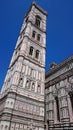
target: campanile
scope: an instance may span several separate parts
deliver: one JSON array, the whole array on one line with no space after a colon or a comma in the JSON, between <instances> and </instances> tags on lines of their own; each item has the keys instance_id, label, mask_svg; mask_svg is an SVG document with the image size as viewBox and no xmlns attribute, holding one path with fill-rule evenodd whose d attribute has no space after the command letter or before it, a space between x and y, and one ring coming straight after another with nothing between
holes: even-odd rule
<instances>
[{"instance_id":1,"label":"campanile","mask_svg":"<svg viewBox=\"0 0 73 130\"><path fill-rule=\"evenodd\" d=\"M5 79L1 92L0 99L0 130L44 130L44 99L45 79L45 58L46 38L46 19L47 13L40 7L35 3L32 3L32 4L28 12L26 13L21 29L14 51Z\"/></svg>"}]
</instances>

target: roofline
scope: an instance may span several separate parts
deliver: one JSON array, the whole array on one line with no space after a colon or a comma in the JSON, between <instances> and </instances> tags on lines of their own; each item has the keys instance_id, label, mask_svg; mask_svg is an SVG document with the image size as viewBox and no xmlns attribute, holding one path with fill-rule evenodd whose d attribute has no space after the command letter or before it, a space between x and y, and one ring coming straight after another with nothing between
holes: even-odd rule
<instances>
[{"instance_id":1,"label":"roofline","mask_svg":"<svg viewBox=\"0 0 73 130\"><path fill-rule=\"evenodd\" d=\"M56 67L52 69L47 72L45 76L46 78L54 73L60 69L64 66L69 62L73 60L73 55L71 56L59 64L55 66Z\"/></svg>"},{"instance_id":2,"label":"roofline","mask_svg":"<svg viewBox=\"0 0 73 130\"><path fill-rule=\"evenodd\" d=\"M30 11L32 7L33 6L34 6L45 15L47 16L48 15L46 11L45 11L38 5L34 2L33 2L30 7L28 11L25 16L26 17Z\"/></svg>"},{"instance_id":3,"label":"roofline","mask_svg":"<svg viewBox=\"0 0 73 130\"><path fill-rule=\"evenodd\" d=\"M44 14L47 15L48 15L46 11L44 10L38 5L34 2L31 4L33 5Z\"/></svg>"}]
</instances>

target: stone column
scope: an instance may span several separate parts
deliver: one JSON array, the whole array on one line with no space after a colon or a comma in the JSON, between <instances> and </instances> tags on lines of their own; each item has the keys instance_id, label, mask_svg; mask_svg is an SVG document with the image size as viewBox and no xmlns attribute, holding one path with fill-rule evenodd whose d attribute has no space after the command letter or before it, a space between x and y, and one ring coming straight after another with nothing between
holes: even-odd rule
<instances>
[{"instance_id":1,"label":"stone column","mask_svg":"<svg viewBox=\"0 0 73 130\"><path fill-rule=\"evenodd\" d=\"M67 99L68 101L68 106L69 112L70 122L73 122L73 115L71 103L70 97L69 94Z\"/></svg>"},{"instance_id":2,"label":"stone column","mask_svg":"<svg viewBox=\"0 0 73 130\"><path fill-rule=\"evenodd\" d=\"M55 125L58 121L57 120L57 110L56 101L54 99L54 123Z\"/></svg>"}]
</instances>

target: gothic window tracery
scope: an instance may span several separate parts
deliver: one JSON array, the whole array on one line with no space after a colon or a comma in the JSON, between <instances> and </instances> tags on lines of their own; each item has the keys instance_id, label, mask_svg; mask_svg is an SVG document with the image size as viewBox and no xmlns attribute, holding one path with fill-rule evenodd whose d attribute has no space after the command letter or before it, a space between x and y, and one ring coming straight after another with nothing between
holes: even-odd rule
<instances>
[{"instance_id":1,"label":"gothic window tracery","mask_svg":"<svg viewBox=\"0 0 73 130\"><path fill-rule=\"evenodd\" d=\"M29 89L30 87L30 81L28 79L26 82L26 88Z\"/></svg>"},{"instance_id":2,"label":"gothic window tracery","mask_svg":"<svg viewBox=\"0 0 73 130\"><path fill-rule=\"evenodd\" d=\"M39 50L36 50L35 58L38 59L39 57Z\"/></svg>"},{"instance_id":3,"label":"gothic window tracery","mask_svg":"<svg viewBox=\"0 0 73 130\"><path fill-rule=\"evenodd\" d=\"M35 24L37 27L40 27L41 19L41 17L37 15L36 17Z\"/></svg>"},{"instance_id":4,"label":"gothic window tracery","mask_svg":"<svg viewBox=\"0 0 73 130\"><path fill-rule=\"evenodd\" d=\"M40 41L41 35L39 34L37 34L37 40Z\"/></svg>"},{"instance_id":5,"label":"gothic window tracery","mask_svg":"<svg viewBox=\"0 0 73 130\"><path fill-rule=\"evenodd\" d=\"M22 86L23 82L23 78L21 76L19 80L19 85Z\"/></svg>"},{"instance_id":6,"label":"gothic window tracery","mask_svg":"<svg viewBox=\"0 0 73 130\"><path fill-rule=\"evenodd\" d=\"M31 88L31 90L34 90L35 89L35 85L33 81Z\"/></svg>"},{"instance_id":7,"label":"gothic window tracery","mask_svg":"<svg viewBox=\"0 0 73 130\"><path fill-rule=\"evenodd\" d=\"M32 37L35 38L36 32L34 30L32 33Z\"/></svg>"},{"instance_id":8,"label":"gothic window tracery","mask_svg":"<svg viewBox=\"0 0 73 130\"><path fill-rule=\"evenodd\" d=\"M33 53L33 47L31 46L29 51L29 55L31 55L32 57Z\"/></svg>"},{"instance_id":9,"label":"gothic window tracery","mask_svg":"<svg viewBox=\"0 0 73 130\"><path fill-rule=\"evenodd\" d=\"M38 85L37 90L38 94L39 93L41 92L41 88L40 85Z\"/></svg>"}]
</instances>

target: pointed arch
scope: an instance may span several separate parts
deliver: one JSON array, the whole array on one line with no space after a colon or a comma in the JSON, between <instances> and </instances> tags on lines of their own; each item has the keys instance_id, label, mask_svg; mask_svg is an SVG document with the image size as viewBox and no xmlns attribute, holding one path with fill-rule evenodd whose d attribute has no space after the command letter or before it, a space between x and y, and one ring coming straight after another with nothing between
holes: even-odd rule
<instances>
[{"instance_id":1,"label":"pointed arch","mask_svg":"<svg viewBox=\"0 0 73 130\"><path fill-rule=\"evenodd\" d=\"M37 27L40 27L41 21L41 17L38 15L36 15L35 24Z\"/></svg>"}]
</instances>

